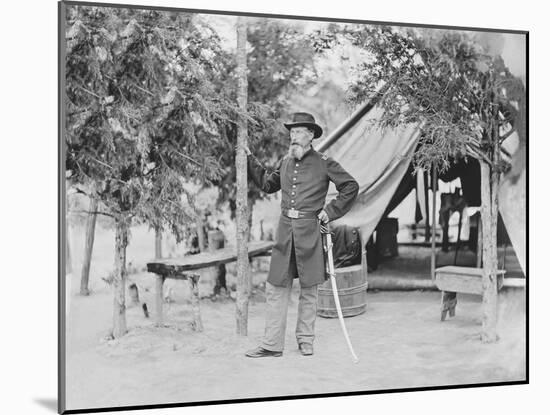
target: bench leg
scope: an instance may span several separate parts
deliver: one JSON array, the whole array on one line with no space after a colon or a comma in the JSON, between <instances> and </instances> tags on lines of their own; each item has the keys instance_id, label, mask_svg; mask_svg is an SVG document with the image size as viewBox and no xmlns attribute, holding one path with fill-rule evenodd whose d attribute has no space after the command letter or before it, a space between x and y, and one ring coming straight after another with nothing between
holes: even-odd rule
<instances>
[{"instance_id":1,"label":"bench leg","mask_svg":"<svg viewBox=\"0 0 550 415\"><path fill-rule=\"evenodd\" d=\"M198 283L200 275L196 274L192 274L188 279L191 285L192 291L191 301L194 320L193 325L194 330L199 332L203 331L203 327L202 322L200 310L199 297Z\"/></svg>"},{"instance_id":2,"label":"bench leg","mask_svg":"<svg viewBox=\"0 0 550 415\"><path fill-rule=\"evenodd\" d=\"M454 303L449 307L449 315L450 317L454 317L455 316L456 302L457 304L456 297L455 295Z\"/></svg>"},{"instance_id":3,"label":"bench leg","mask_svg":"<svg viewBox=\"0 0 550 415\"><path fill-rule=\"evenodd\" d=\"M440 320L443 321L445 320L447 314L447 310L445 306L445 293L443 290L441 300L441 316Z\"/></svg>"},{"instance_id":4,"label":"bench leg","mask_svg":"<svg viewBox=\"0 0 550 415\"><path fill-rule=\"evenodd\" d=\"M457 301L457 292L450 292L442 291L441 310L441 321L445 321L448 312L451 318L455 316L455 312Z\"/></svg>"},{"instance_id":5,"label":"bench leg","mask_svg":"<svg viewBox=\"0 0 550 415\"><path fill-rule=\"evenodd\" d=\"M156 317L156 326L163 326L163 286L165 277L161 275L156 275L156 293L155 297Z\"/></svg>"}]
</instances>

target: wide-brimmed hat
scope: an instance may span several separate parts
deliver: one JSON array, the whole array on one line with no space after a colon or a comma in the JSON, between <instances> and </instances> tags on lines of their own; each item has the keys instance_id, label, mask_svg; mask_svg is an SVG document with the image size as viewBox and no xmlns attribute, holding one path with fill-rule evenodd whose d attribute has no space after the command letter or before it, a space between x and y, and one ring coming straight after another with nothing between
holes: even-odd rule
<instances>
[{"instance_id":1,"label":"wide-brimmed hat","mask_svg":"<svg viewBox=\"0 0 550 415\"><path fill-rule=\"evenodd\" d=\"M289 130L294 127L306 127L312 129L314 132L314 138L318 138L322 135L323 131L321 127L315 122L315 118L311 114L304 112L297 112L292 115L292 121L288 123L284 123L285 127Z\"/></svg>"}]
</instances>

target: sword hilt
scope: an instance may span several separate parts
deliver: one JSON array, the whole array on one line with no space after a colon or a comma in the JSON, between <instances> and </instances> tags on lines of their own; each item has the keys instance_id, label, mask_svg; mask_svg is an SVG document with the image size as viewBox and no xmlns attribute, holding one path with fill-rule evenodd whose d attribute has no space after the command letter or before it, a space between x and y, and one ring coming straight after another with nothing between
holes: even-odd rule
<instances>
[{"instance_id":1,"label":"sword hilt","mask_svg":"<svg viewBox=\"0 0 550 415\"><path fill-rule=\"evenodd\" d=\"M330 234L330 229L329 222L324 223L320 220L319 219L320 227L320 232L323 234Z\"/></svg>"}]
</instances>

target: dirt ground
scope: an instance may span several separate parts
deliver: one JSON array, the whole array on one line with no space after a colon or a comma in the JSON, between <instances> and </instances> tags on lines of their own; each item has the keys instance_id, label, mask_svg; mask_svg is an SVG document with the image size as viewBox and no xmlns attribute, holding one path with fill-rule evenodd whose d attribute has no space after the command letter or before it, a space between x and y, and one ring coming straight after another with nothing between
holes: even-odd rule
<instances>
[{"instance_id":1,"label":"dirt ground","mask_svg":"<svg viewBox=\"0 0 550 415\"><path fill-rule=\"evenodd\" d=\"M521 289L501 291L499 307L499 341L494 344L481 344L481 299L477 296L459 295L457 313L453 319L440 323L440 293L433 291L382 291L368 292L366 313L345 320L351 340L360 361L353 364L337 319L318 318L316 325L315 355L307 358L299 354L294 336L298 291L296 282L288 319L286 347L282 358L247 359L243 353L258 344L264 331L264 285L269 258L254 259L254 289L249 309L248 337L235 336L235 303L230 297L201 299L201 309L204 331L200 333L192 331L189 287L185 281L166 281L175 302L165 305L167 327L155 328L152 319L145 319L140 306L127 308L128 334L119 340L106 340L112 321L112 292L104 280L112 266L113 252L112 232L99 230L96 235L90 282L91 296L78 295L79 271L68 278L66 356L67 409L158 404L375 390L524 380L526 376L525 290ZM146 229L135 229L128 252L130 281L138 284L141 299L153 314L154 277L142 270L155 241ZM75 270L80 270L83 237L74 237L73 264ZM211 292L213 282L206 272L201 279L200 289L204 296ZM409 267L398 276L425 274L424 266ZM377 276L394 274L391 264L385 262L376 272ZM233 265L228 265L228 288L234 284ZM412 261L404 249L399 260Z\"/></svg>"},{"instance_id":2,"label":"dirt ground","mask_svg":"<svg viewBox=\"0 0 550 415\"><path fill-rule=\"evenodd\" d=\"M129 333L121 340L103 340L111 320L112 301L110 292L106 290L89 297L73 297L67 337L67 409L199 401L373 390L525 380L525 304L523 291L504 291L500 298L500 341L495 344L484 344L479 340L480 326L480 299L474 296L460 296L456 317L443 323L439 321L439 294L435 292L387 292L369 293L366 313L346 320L351 339L360 360L356 365L352 362L337 320L317 318L315 356L305 357L299 355L293 333L293 324L296 319L297 289L293 293L284 355L280 358L249 359L243 353L258 343L263 331L263 302L261 296L251 302L249 312L249 337L235 336L234 303L230 298L220 301L202 300L201 309L205 330L201 333L193 332L190 326L191 314L189 301L179 299L167 311L168 327L155 328L137 306L128 310ZM180 282L174 291L186 293L185 282ZM145 302L150 300L150 292L143 295Z\"/></svg>"}]
</instances>

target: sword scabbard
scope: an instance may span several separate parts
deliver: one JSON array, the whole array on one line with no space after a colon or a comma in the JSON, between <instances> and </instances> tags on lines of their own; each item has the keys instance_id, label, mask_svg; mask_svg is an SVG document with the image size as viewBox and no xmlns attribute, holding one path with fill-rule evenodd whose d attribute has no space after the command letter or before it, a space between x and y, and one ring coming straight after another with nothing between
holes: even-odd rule
<instances>
[{"instance_id":1,"label":"sword scabbard","mask_svg":"<svg viewBox=\"0 0 550 415\"><path fill-rule=\"evenodd\" d=\"M354 363L357 363L359 360L353 349L345 324L341 308L337 286L336 282L332 248L332 238L329 227L326 223L327 233L323 233L323 244L325 248L326 256L326 268L328 272L331 283L332 291L340 325L350 352L352 356Z\"/></svg>"}]
</instances>

